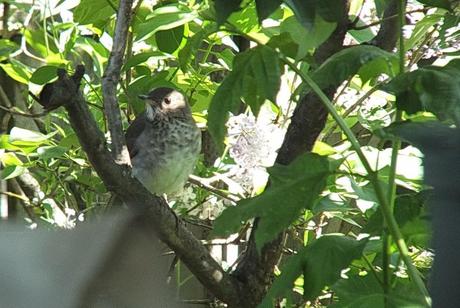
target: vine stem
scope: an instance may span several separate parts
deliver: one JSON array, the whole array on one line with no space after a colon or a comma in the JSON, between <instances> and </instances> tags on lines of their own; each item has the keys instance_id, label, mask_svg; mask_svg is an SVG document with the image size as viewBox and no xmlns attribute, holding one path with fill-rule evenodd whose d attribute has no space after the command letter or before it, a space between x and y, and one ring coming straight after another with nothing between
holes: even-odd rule
<instances>
[{"instance_id":1,"label":"vine stem","mask_svg":"<svg viewBox=\"0 0 460 308\"><path fill-rule=\"evenodd\" d=\"M381 210L390 233L394 240L406 267L409 276L415 284L420 293L423 295L425 306L431 307L431 299L423 281L420 276L409 255L409 251L406 243L402 235L398 225L393 215L390 203L387 196L384 191L378 177L378 173L373 170L368 161L355 135L347 125L345 121L338 113L331 101L311 77L307 74L298 69L297 65L284 55L277 51L281 61L283 62L297 74L301 77L301 78L319 98L328 111L346 136L352 147L356 152L363 166L368 174L369 180L374 188ZM227 23L230 27L227 31L243 36L259 45L264 45L269 47L258 40L234 27L232 24Z\"/></svg>"},{"instance_id":2,"label":"vine stem","mask_svg":"<svg viewBox=\"0 0 460 308\"><path fill-rule=\"evenodd\" d=\"M387 230L388 226L386 220L384 220L383 243L382 251L383 257L382 264L384 280L383 290L386 296L384 301L385 307L389 307L388 296L391 289L391 276L392 274L390 266L391 252L391 246L392 240ZM388 184L389 188L388 192L389 208L392 216L393 216L396 197L396 174L398 155L401 145L401 140L398 138L392 142L392 147L390 168ZM398 26L399 45L398 49L399 61L399 74L404 73L406 69L405 64L405 51L403 29L405 22L405 0L398 0L397 3L398 15L397 13L399 28ZM395 115L394 122L398 122L402 120L402 111L397 109Z\"/></svg>"}]
</instances>

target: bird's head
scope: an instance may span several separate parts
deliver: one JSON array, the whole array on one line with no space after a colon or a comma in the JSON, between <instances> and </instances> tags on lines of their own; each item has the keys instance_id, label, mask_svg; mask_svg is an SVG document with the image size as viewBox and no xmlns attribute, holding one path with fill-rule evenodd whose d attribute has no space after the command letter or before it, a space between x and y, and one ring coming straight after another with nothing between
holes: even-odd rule
<instances>
[{"instance_id":1,"label":"bird's head","mask_svg":"<svg viewBox=\"0 0 460 308\"><path fill-rule=\"evenodd\" d=\"M158 116L160 117L179 118L185 118L191 116L190 108L184 95L180 92L174 89L166 87L161 87L153 90L146 95L139 95L139 98L145 100L146 104L146 114L148 119L152 121Z\"/></svg>"}]
</instances>

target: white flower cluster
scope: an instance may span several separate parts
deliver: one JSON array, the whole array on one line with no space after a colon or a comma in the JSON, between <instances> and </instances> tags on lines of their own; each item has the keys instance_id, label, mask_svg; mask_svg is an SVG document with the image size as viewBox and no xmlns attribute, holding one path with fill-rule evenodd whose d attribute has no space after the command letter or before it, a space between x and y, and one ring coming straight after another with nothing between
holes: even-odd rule
<instances>
[{"instance_id":1,"label":"white flower cluster","mask_svg":"<svg viewBox=\"0 0 460 308\"><path fill-rule=\"evenodd\" d=\"M236 165L232 169L234 176L234 180L238 182L247 192L251 193L254 189L257 190L265 185L268 178L265 168L270 166L274 163L276 156L276 152L280 146L283 139L284 131L272 123L272 113L262 110L257 120L253 115L242 114L231 117L227 123L228 129L228 134L229 154L234 160Z\"/></svg>"}]
</instances>

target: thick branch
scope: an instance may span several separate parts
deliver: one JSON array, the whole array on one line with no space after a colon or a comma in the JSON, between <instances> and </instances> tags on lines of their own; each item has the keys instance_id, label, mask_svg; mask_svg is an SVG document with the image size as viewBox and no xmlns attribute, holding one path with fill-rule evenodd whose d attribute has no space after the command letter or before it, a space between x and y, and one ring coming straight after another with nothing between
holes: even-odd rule
<instances>
[{"instance_id":1,"label":"thick branch","mask_svg":"<svg viewBox=\"0 0 460 308\"><path fill-rule=\"evenodd\" d=\"M384 12L382 21L378 32L376 36L370 43L381 48L388 51L392 51L396 44L398 37L398 18L391 18L394 16L398 16L397 11L398 5L398 1L402 0L391 0L387 5Z\"/></svg>"},{"instance_id":2,"label":"thick branch","mask_svg":"<svg viewBox=\"0 0 460 308\"><path fill-rule=\"evenodd\" d=\"M102 79L102 87L104 102L104 109L107 120L111 138L111 144L112 154L118 164L130 164L130 159L123 132L120 110L118 106L118 101L116 95L116 91L119 80L122 63L127 41L128 29L130 23L133 0L120 0L117 16L114 37L112 50L109 57L108 64Z\"/></svg>"},{"instance_id":3,"label":"thick branch","mask_svg":"<svg viewBox=\"0 0 460 308\"><path fill-rule=\"evenodd\" d=\"M157 197L149 193L136 179L132 177L128 166L117 164L112 157L110 152L107 148L104 136L94 119L85 101L78 89L79 82L83 74L81 67L77 69L78 75L70 78L61 69L58 73L59 78L53 85L50 100L65 107L68 113L70 122L78 137L81 145L92 165L109 190L116 191L119 197L131 208L139 212L159 238L169 246L187 266L203 285L219 299L238 308L240 299L237 292L238 288L237 282L221 268L219 264L214 260L205 247L185 226L169 207L163 198Z\"/></svg>"}]
</instances>

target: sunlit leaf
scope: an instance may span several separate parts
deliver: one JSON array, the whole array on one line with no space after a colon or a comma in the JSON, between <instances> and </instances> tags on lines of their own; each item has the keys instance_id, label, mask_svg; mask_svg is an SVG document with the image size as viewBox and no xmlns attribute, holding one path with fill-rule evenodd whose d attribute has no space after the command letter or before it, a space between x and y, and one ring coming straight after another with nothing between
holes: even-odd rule
<instances>
[{"instance_id":1,"label":"sunlit leaf","mask_svg":"<svg viewBox=\"0 0 460 308\"><path fill-rule=\"evenodd\" d=\"M185 6L177 4L178 5L169 5L161 7L152 12L147 18L145 22L139 24L135 30L135 39L136 41L148 39L158 31L163 30L173 29L183 25L191 21L197 17L196 12L192 11Z\"/></svg>"},{"instance_id":2,"label":"sunlit leaf","mask_svg":"<svg viewBox=\"0 0 460 308\"><path fill-rule=\"evenodd\" d=\"M10 152L3 152L3 154L0 150L0 159L1 163L5 166L19 166L24 164L22 162L14 153Z\"/></svg>"},{"instance_id":3,"label":"sunlit leaf","mask_svg":"<svg viewBox=\"0 0 460 308\"><path fill-rule=\"evenodd\" d=\"M22 63L16 60L12 59L9 60L10 63L0 63L0 67L13 79L19 82L24 84L28 84L31 75L30 71L28 67Z\"/></svg>"},{"instance_id":4,"label":"sunlit leaf","mask_svg":"<svg viewBox=\"0 0 460 308\"><path fill-rule=\"evenodd\" d=\"M21 145L30 146L37 145L41 144L45 142L50 138L58 132L56 131L46 135L38 132L32 131L17 127L13 127L10 132L9 138L9 142L14 145L20 146Z\"/></svg>"},{"instance_id":5,"label":"sunlit leaf","mask_svg":"<svg viewBox=\"0 0 460 308\"><path fill-rule=\"evenodd\" d=\"M116 9L118 6L118 0L80 0L80 4L75 8L73 12L75 21L81 24L89 24L99 22L97 21L107 20L116 13Z\"/></svg>"}]
</instances>

